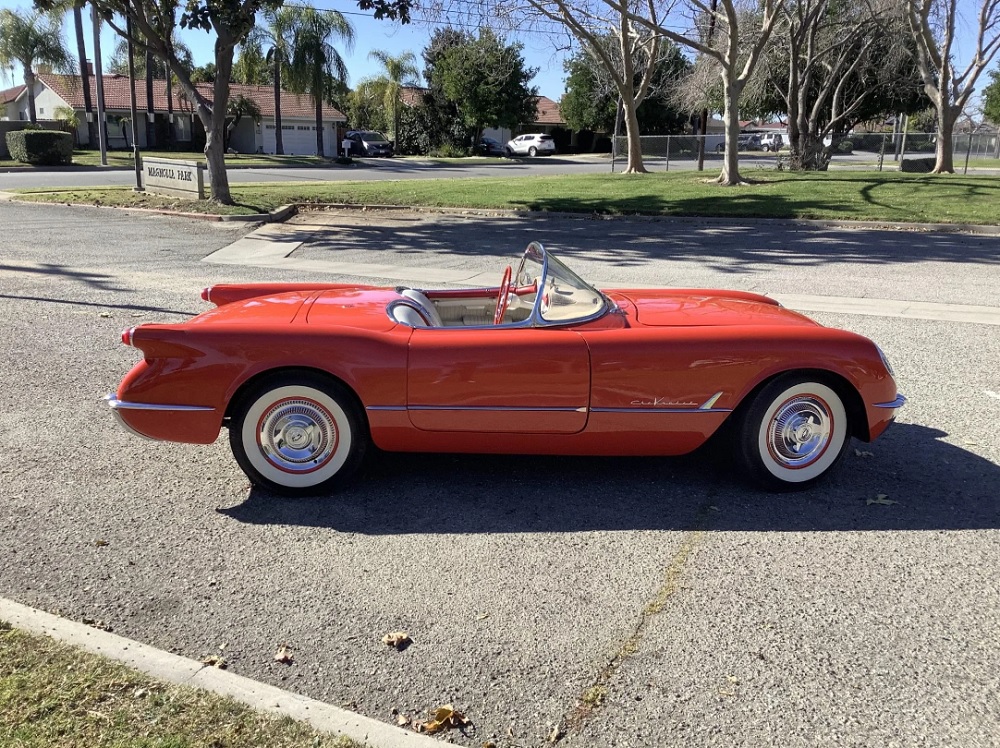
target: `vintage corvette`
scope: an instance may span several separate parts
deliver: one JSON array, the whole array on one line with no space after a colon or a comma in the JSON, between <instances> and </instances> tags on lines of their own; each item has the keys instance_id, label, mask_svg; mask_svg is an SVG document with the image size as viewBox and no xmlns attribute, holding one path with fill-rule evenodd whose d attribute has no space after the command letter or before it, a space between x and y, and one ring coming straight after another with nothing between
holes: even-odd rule
<instances>
[{"instance_id":1,"label":"vintage corvette","mask_svg":"<svg viewBox=\"0 0 1000 748\"><path fill-rule=\"evenodd\" d=\"M211 444L226 425L235 459L253 483L286 495L326 493L355 472L370 443L386 451L594 455L677 455L693 451L721 430L731 443L735 463L756 483L773 490L804 488L824 476L846 452L851 436L869 442L884 431L905 401L878 345L859 335L822 326L764 296L745 292L693 289L600 291L589 285L535 241L493 288L424 290L326 283L215 285L201 295L217 307L180 324L144 324L125 331L122 340L144 356L106 401L126 429L151 439Z\"/></svg>"}]
</instances>

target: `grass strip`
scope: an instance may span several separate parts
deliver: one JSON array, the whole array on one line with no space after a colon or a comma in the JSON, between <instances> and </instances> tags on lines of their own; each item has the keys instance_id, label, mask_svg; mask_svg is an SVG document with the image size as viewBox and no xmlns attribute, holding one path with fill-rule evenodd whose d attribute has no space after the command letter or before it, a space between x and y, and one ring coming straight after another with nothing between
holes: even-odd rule
<instances>
[{"instance_id":1,"label":"grass strip","mask_svg":"<svg viewBox=\"0 0 1000 748\"><path fill-rule=\"evenodd\" d=\"M829 172L793 173L751 169L744 173L752 182L736 187L719 187L701 172L675 172L638 175L605 174L352 182L232 184L235 207L136 193L127 188L77 189L58 192L20 191L22 200L152 208L205 213L242 214L265 212L287 203L337 203L574 212L591 214L755 218L863 220L892 222L1000 224L1000 180L993 176L928 175L876 172Z\"/></svg>"},{"instance_id":2,"label":"grass strip","mask_svg":"<svg viewBox=\"0 0 1000 748\"><path fill-rule=\"evenodd\" d=\"M210 746L214 748L363 748L360 744L343 736L331 736L288 718L260 714L237 702L193 688L166 685L121 665L43 637L24 633L0 621L0 745L27 748L187 748Z\"/></svg>"}]
</instances>

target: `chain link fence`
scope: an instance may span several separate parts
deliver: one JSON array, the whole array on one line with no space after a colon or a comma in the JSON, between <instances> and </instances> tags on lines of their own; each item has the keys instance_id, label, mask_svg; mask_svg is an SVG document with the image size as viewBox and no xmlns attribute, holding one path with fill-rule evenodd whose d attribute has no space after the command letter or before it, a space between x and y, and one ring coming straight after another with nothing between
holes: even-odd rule
<instances>
[{"instance_id":1,"label":"chain link fence","mask_svg":"<svg viewBox=\"0 0 1000 748\"><path fill-rule=\"evenodd\" d=\"M917 170L926 165L925 159L934 159L936 150L936 135L925 133L869 133L849 135L840 140L834 148L832 165L838 168L890 170L895 169ZM640 136L643 159L648 168L669 170L672 164L678 168L691 168L698 157L699 141L705 139L705 165L721 161L725 147L724 135L684 135ZM970 166L974 168L1000 168L1000 137L996 132L956 133L953 138L954 163L957 170ZM788 153L787 137L782 134L782 145L776 151L773 146L773 135L767 138L765 133L742 133L739 139L740 158L762 166L773 165L779 168L786 165ZM612 166L627 159L627 137L620 136L613 139ZM903 162L914 162L904 167Z\"/></svg>"}]
</instances>

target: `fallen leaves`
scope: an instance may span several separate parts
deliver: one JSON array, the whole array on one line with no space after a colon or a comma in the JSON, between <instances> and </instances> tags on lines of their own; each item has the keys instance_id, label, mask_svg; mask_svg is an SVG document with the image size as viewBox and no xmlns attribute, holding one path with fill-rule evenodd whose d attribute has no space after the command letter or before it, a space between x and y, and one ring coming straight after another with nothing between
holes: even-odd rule
<instances>
[{"instance_id":1,"label":"fallen leaves","mask_svg":"<svg viewBox=\"0 0 1000 748\"><path fill-rule=\"evenodd\" d=\"M471 721L461 713L455 710L451 703L438 707L435 711L433 719L421 724L422 731L431 734L451 729L461 729L471 724Z\"/></svg>"},{"instance_id":2,"label":"fallen leaves","mask_svg":"<svg viewBox=\"0 0 1000 748\"><path fill-rule=\"evenodd\" d=\"M201 660L203 665L220 669L226 669L227 664L223 657L216 655L209 655Z\"/></svg>"},{"instance_id":3,"label":"fallen leaves","mask_svg":"<svg viewBox=\"0 0 1000 748\"><path fill-rule=\"evenodd\" d=\"M879 494L874 498L868 498L865 505L894 505L900 503L896 501L889 499L886 494Z\"/></svg>"},{"instance_id":4,"label":"fallen leaves","mask_svg":"<svg viewBox=\"0 0 1000 748\"><path fill-rule=\"evenodd\" d=\"M865 458L870 457L874 457L874 453L870 451L855 449L855 455L859 457Z\"/></svg>"},{"instance_id":5,"label":"fallen leaves","mask_svg":"<svg viewBox=\"0 0 1000 748\"><path fill-rule=\"evenodd\" d=\"M286 644L282 644L274 656L275 661L285 664L292 664L294 661L294 657L293 652Z\"/></svg>"},{"instance_id":6,"label":"fallen leaves","mask_svg":"<svg viewBox=\"0 0 1000 748\"><path fill-rule=\"evenodd\" d=\"M401 631L387 633L382 639L383 643L400 651L404 649L412 643L412 641L407 632L402 631Z\"/></svg>"}]
</instances>

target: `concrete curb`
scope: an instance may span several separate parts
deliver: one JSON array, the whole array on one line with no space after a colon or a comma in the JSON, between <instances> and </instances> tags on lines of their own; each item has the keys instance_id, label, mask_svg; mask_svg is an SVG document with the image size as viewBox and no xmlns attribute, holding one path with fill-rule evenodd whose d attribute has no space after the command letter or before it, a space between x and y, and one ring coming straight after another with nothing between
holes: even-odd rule
<instances>
[{"instance_id":1,"label":"concrete curb","mask_svg":"<svg viewBox=\"0 0 1000 748\"><path fill-rule=\"evenodd\" d=\"M751 225L800 224L804 226L870 230L957 233L967 233L1000 236L1000 225L937 223L910 223L904 222L752 217L748 218L730 217L654 215L642 214L611 214L557 211L532 211L495 208L474 208L338 203L295 203L300 211L329 209L375 211L404 211L470 215L500 216L537 218L550 217L587 220L612 221L626 220L631 221L660 222L664 221L703 224L709 223L744 226Z\"/></svg>"},{"instance_id":2,"label":"concrete curb","mask_svg":"<svg viewBox=\"0 0 1000 748\"><path fill-rule=\"evenodd\" d=\"M29 607L0 597L0 619L19 629L47 636L90 652L122 663L157 679L180 685L198 688L239 701L256 710L304 722L319 730L343 735L376 748L439 748L442 743L438 740L225 671L110 633Z\"/></svg>"}]
</instances>

